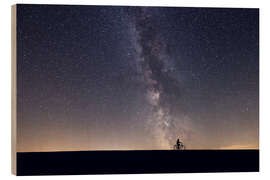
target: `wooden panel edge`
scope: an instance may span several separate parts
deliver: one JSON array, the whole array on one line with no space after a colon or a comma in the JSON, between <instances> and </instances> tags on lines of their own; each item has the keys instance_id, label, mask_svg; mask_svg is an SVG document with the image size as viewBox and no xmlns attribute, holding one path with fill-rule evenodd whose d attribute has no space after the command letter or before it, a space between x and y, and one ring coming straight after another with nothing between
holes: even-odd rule
<instances>
[{"instance_id":1,"label":"wooden panel edge","mask_svg":"<svg viewBox=\"0 0 270 180\"><path fill-rule=\"evenodd\" d=\"M16 157L17 131L17 124L16 126L17 120L17 77L16 79L17 73L17 43L16 45L17 37L17 24L16 20L17 12L17 6L12 4L11 9L11 170L12 174L16 175L17 173L17 161Z\"/></svg>"}]
</instances>

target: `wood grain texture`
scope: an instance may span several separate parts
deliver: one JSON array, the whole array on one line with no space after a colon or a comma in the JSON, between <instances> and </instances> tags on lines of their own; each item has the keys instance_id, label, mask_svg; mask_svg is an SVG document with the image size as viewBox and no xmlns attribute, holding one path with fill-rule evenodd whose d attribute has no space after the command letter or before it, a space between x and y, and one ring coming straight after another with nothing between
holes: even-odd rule
<instances>
[{"instance_id":1,"label":"wood grain texture","mask_svg":"<svg viewBox=\"0 0 270 180\"><path fill-rule=\"evenodd\" d=\"M17 106L17 100L16 96L17 92L17 80L16 76L17 72L16 61L17 54L16 53L17 48L16 47L16 38L17 40L16 31L17 33L16 26L16 13L17 8L16 5L12 5L11 10L11 74L11 92L11 129L11 141L12 139L11 146L11 168L12 174L16 174L16 138L17 140L16 135L17 137L16 128Z\"/></svg>"}]
</instances>

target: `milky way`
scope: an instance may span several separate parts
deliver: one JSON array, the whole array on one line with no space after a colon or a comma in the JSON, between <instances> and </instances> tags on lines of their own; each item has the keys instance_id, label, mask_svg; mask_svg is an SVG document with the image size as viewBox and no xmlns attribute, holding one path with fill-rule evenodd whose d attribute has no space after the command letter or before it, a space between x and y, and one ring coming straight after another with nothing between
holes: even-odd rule
<instances>
[{"instance_id":1,"label":"milky way","mask_svg":"<svg viewBox=\"0 0 270 180\"><path fill-rule=\"evenodd\" d=\"M54 151L81 150L172 149L178 137L186 145L187 149L214 149L259 148L259 9L202 8L95 6L19 5L17 5L17 18L17 137L17 151Z\"/></svg>"},{"instance_id":2,"label":"milky way","mask_svg":"<svg viewBox=\"0 0 270 180\"><path fill-rule=\"evenodd\" d=\"M137 43L138 43L138 47L137 51L139 54L138 62L141 67L142 74L146 88L146 93L145 95L149 103L152 107L150 117L147 119L146 124L151 132L156 142L160 147L165 149L172 148L175 141L178 138L185 141L191 132L181 120L187 120L187 117L177 117L185 119L177 119L171 115L171 103L177 95L177 93L181 93L181 84L175 79L169 76L170 67L170 63L168 53L166 50L166 42L162 40L162 38L158 32L157 24L158 22L153 14L153 9L149 8L140 8L135 11L134 23Z\"/></svg>"}]
</instances>

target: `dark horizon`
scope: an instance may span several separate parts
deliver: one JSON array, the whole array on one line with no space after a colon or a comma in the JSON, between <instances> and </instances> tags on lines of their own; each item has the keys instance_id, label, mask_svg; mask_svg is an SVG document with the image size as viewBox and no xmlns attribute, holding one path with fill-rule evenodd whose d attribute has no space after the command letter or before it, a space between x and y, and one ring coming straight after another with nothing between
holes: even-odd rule
<instances>
[{"instance_id":1,"label":"dark horizon","mask_svg":"<svg viewBox=\"0 0 270 180\"><path fill-rule=\"evenodd\" d=\"M143 149L145 150L139 149L130 149L116 150L118 149L113 150L107 149L103 149L105 150L80 150L72 151L68 150L50 151L23 151L17 152L17 154L42 153L62 153L60 152L66 153L71 152L69 153L84 152L120 152L129 151L136 152L153 151L159 151L163 152L170 151L198 151L196 152L205 151L210 151L208 152L215 151L258 151L259 153L260 149L186 149L182 150L170 149Z\"/></svg>"},{"instance_id":2,"label":"dark horizon","mask_svg":"<svg viewBox=\"0 0 270 180\"><path fill-rule=\"evenodd\" d=\"M17 175L72 175L79 174L119 174L150 173L173 173L224 172L259 172L259 150L203 150L184 150L164 151L160 150L144 151L139 150L135 151L108 151L74 152L41 152L17 153L18 163L18 168Z\"/></svg>"}]
</instances>

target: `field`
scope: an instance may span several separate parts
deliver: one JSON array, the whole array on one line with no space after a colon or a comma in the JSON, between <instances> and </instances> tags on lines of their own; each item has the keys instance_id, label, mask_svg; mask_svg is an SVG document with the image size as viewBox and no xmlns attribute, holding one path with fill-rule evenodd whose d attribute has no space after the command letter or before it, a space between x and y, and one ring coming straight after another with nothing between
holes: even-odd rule
<instances>
[{"instance_id":1,"label":"field","mask_svg":"<svg viewBox=\"0 0 270 180\"><path fill-rule=\"evenodd\" d=\"M90 151L38 152L23 152L17 153L17 175L56 175L79 174L118 174L122 173L126 174L143 173L186 173L209 172L254 172L259 171L259 150L184 150L180 151L172 150L137 150L133 151Z\"/></svg>"}]
</instances>

